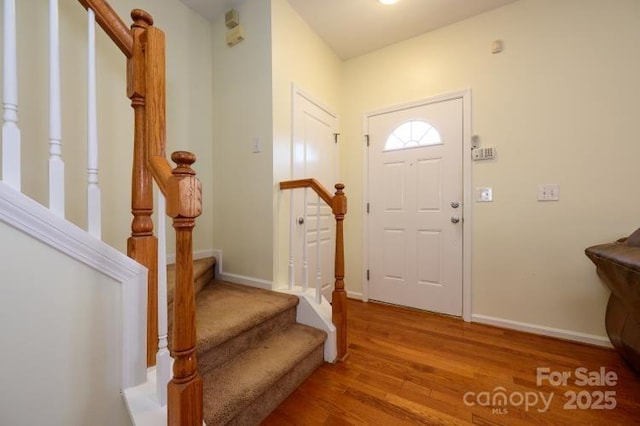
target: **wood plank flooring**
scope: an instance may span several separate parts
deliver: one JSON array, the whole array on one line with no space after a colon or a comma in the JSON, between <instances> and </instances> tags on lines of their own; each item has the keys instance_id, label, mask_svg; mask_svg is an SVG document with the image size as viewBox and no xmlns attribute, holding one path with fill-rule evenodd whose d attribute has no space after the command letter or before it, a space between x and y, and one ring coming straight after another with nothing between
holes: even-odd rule
<instances>
[{"instance_id":1,"label":"wood plank flooring","mask_svg":"<svg viewBox=\"0 0 640 426\"><path fill-rule=\"evenodd\" d=\"M325 364L310 377L264 421L263 425L456 425L460 424L495 425L545 424L550 425L640 425L640 379L621 359L615 351L477 324L469 324L457 319L386 305L349 300L349 357L346 362L334 365ZM547 375L540 371L541 385L537 385L537 368L546 368ZM570 375L562 382L563 371ZM596 379L605 379L608 373L608 384Z\"/></svg>"}]
</instances>

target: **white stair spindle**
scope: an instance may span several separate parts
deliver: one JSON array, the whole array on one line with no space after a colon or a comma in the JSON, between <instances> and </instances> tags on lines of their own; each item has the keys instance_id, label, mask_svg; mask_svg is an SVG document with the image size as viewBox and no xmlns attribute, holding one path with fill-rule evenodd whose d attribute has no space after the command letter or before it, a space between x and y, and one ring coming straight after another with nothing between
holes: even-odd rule
<instances>
[{"instance_id":1,"label":"white stair spindle","mask_svg":"<svg viewBox=\"0 0 640 426\"><path fill-rule=\"evenodd\" d=\"M3 25L4 29L3 64L3 113L2 136L2 180L11 187L19 191L21 187L21 136L18 124L18 91L17 68L17 46L16 23L16 11L15 0L4 0L4 20Z\"/></svg>"},{"instance_id":2,"label":"white stair spindle","mask_svg":"<svg viewBox=\"0 0 640 426\"><path fill-rule=\"evenodd\" d=\"M316 225L316 302L320 305L322 298L322 286L321 247L321 236L320 232L321 218L320 214L321 212L320 205L321 207L321 199L319 195L317 196L316 213L317 220Z\"/></svg>"},{"instance_id":3,"label":"white stair spindle","mask_svg":"<svg viewBox=\"0 0 640 426\"><path fill-rule=\"evenodd\" d=\"M288 192L290 192L290 224L289 247L289 259L288 270L289 290L293 290L294 284L294 239L295 227L294 204L294 191L292 190Z\"/></svg>"},{"instance_id":4,"label":"white stair spindle","mask_svg":"<svg viewBox=\"0 0 640 426\"><path fill-rule=\"evenodd\" d=\"M62 159L62 141L60 73L59 23L58 0L49 0L49 32L50 30L49 39L50 43L49 47L50 63L49 61L50 92L50 111L49 164L49 208L57 215L64 218L65 214L64 169L64 163Z\"/></svg>"},{"instance_id":5,"label":"white stair spindle","mask_svg":"<svg viewBox=\"0 0 640 426\"><path fill-rule=\"evenodd\" d=\"M302 272L303 290L306 292L308 289L309 280L308 271L308 266L307 233L307 206L308 188L304 188L303 211L303 220L302 224L303 230L303 245L302 249L303 255L303 267Z\"/></svg>"},{"instance_id":6,"label":"white stair spindle","mask_svg":"<svg viewBox=\"0 0 640 426\"><path fill-rule=\"evenodd\" d=\"M161 407L167 404L167 385L171 378L171 363L170 353L168 349L167 292L167 271L166 248L166 233L165 198L158 189L157 194L158 203L157 212L158 257L158 350L156 356L156 389Z\"/></svg>"},{"instance_id":7,"label":"white stair spindle","mask_svg":"<svg viewBox=\"0 0 640 426\"><path fill-rule=\"evenodd\" d=\"M88 176L87 199L87 216L88 232L97 238L101 239L101 204L100 189L98 183L98 147L97 114L96 77L96 55L95 32L95 13L90 8L88 11L88 151Z\"/></svg>"}]
</instances>

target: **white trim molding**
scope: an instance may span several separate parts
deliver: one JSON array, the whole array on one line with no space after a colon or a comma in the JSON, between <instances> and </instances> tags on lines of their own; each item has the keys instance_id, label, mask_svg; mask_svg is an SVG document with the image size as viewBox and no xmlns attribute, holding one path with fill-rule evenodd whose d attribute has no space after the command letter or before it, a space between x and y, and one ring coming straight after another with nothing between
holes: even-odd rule
<instances>
[{"instance_id":1,"label":"white trim molding","mask_svg":"<svg viewBox=\"0 0 640 426\"><path fill-rule=\"evenodd\" d=\"M606 336L602 336L584 333L568 330L549 327L541 325L515 321L478 314L472 314L472 322L525 332L551 337L582 343L609 348L613 348L610 341Z\"/></svg>"},{"instance_id":2,"label":"white trim molding","mask_svg":"<svg viewBox=\"0 0 640 426\"><path fill-rule=\"evenodd\" d=\"M355 299L357 300L364 301L363 298L363 294L359 292L355 292L347 290L347 297L351 299Z\"/></svg>"},{"instance_id":3,"label":"white trim molding","mask_svg":"<svg viewBox=\"0 0 640 426\"><path fill-rule=\"evenodd\" d=\"M269 290L273 290L273 283L274 282L258 278L225 272L223 268L223 254L221 249L216 249L211 252L216 257L215 276L220 280L243 285Z\"/></svg>"},{"instance_id":4,"label":"white trim molding","mask_svg":"<svg viewBox=\"0 0 640 426\"><path fill-rule=\"evenodd\" d=\"M121 322L122 356L122 389L142 384L146 379L146 327L147 291L147 269L127 256L89 234L75 225L61 218L45 207L10 187L5 182L0 182L0 220L80 262L102 273L121 284L123 305Z\"/></svg>"}]
</instances>

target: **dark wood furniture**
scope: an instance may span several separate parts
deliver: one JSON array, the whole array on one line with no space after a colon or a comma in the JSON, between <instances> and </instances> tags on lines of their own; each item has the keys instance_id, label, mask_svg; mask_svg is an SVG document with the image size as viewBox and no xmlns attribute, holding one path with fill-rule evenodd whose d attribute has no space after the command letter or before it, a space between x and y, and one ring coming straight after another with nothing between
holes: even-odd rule
<instances>
[{"instance_id":1,"label":"dark wood furniture","mask_svg":"<svg viewBox=\"0 0 640 426\"><path fill-rule=\"evenodd\" d=\"M597 267L597 273L610 289L611 293L607 307L605 322L607 332L614 347L636 372L640 374L640 229L630 236L612 243L599 245L587 248L585 252Z\"/></svg>"}]
</instances>

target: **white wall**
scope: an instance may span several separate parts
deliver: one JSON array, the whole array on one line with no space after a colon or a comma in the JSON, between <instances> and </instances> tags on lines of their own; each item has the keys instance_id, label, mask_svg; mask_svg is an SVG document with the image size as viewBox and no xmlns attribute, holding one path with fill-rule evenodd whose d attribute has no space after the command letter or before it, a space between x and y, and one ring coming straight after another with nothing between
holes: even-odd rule
<instances>
[{"instance_id":1,"label":"white wall","mask_svg":"<svg viewBox=\"0 0 640 426\"><path fill-rule=\"evenodd\" d=\"M604 314L608 293L582 251L588 246L617 239L639 227L640 198L636 186L640 178L637 163L640 153L635 123L640 112L637 101L640 90L640 58L637 48L640 43L640 3L634 0L603 1L599 0L522 0L496 10L346 62L344 68L342 107L342 176L346 184L350 210L345 221L348 290L358 292L362 289L363 188L362 117L367 111L464 88L472 89L472 128L484 145L497 147L497 159L473 164L473 186L493 186L494 203L473 204L473 313L604 337ZM562 185L560 202L536 202L537 184L554 183ZM490 52L491 41L504 39L505 51L494 56Z\"/></svg>"},{"instance_id":2,"label":"white wall","mask_svg":"<svg viewBox=\"0 0 640 426\"><path fill-rule=\"evenodd\" d=\"M273 221L272 195L273 115L271 99L271 8L269 0L251 0L236 5L245 34L245 40L231 49L225 42L226 29L223 16L212 24L213 68L213 116L214 133L213 170L214 204L213 211L215 248L222 250L224 273L271 281L273 269L272 261ZM259 138L262 145L262 153L252 153L255 138Z\"/></svg>"},{"instance_id":3,"label":"white wall","mask_svg":"<svg viewBox=\"0 0 640 426\"><path fill-rule=\"evenodd\" d=\"M279 181L291 179L292 105L292 88L293 84L336 112L340 104L340 84L342 68L342 62L292 8L286 0L272 0L273 109L273 172L274 228L277 232L274 242L274 282L278 285L287 284L287 263L289 255L289 219L288 194L283 194L279 189Z\"/></svg>"},{"instance_id":4,"label":"white wall","mask_svg":"<svg viewBox=\"0 0 640 426\"><path fill-rule=\"evenodd\" d=\"M119 283L83 265L0 221L0 235L3 242L0 246L0 329L4 348L0 353L0 372L3 390L0 400L0 424L13 425L126 425L130 424L125 405L120 393L121 377L121 354L120 339L122 299Z\"/></svg>"},{"instance_id":5,"label":"white wall","mask_svg":"<svg viewBox=\"0 0 640 426\"><path fill-rule=\"evenodd\" d=\"M203 214L197 223L193 246L197 250L212 249L213 230L212 209L212 111L211 44L209 23L177 0L111 0L111 4L128 26L131 21L129 15L132 8L142 8L152 13L157 27L165 31L167 42L167 152L190 149L199 159L194 166L203 184ZM130 233L130 198L133 127L133 112L126 94L126 62L124 56L98 27L97 33L100 166L99 179L102 190L103 240L122 251L126 251L126 240ZM18 37L19 59L19 116L23 139L23 192L43 204L48 205L47 172L48 148L48 8L40 0L20 0L17 4L19 18ZM77 1L60 1L63 116L63 156L66 166L66 201L67 219L85 228L86 178L86 12ZM169 252L173 252L173 232L169 230Z\"/></svg>"}]
</instances>

